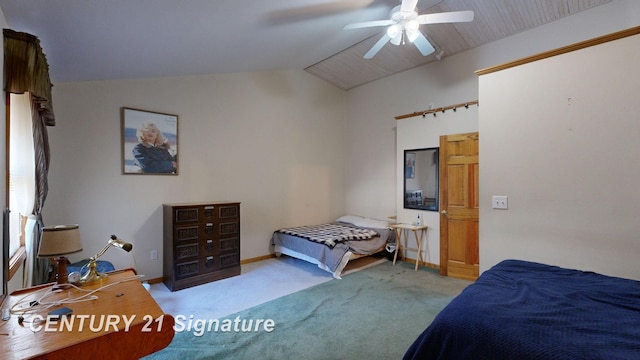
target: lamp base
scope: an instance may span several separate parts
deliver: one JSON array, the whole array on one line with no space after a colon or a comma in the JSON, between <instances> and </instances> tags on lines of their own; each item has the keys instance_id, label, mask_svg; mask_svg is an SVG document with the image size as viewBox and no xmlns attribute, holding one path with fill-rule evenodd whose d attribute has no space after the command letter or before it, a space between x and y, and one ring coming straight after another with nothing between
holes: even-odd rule
<instances>
[{"instance_id":1,"label":"lamp base","mask_svg":"<svg viewBox=\"0 0 640 360\"><path fill-rule=\"evenodd\" d=\"M86 285L101 281L107 279L108 275L103 273L99 273L96 269L97 264L96 260L90 259L89 266L89 270L86 275L81 276L80 281L80 285Z\"/></svg>"},{"instance_id":2,"label":"lamp base","mask_svg":"<svg viewBox=\"0 0 640 360\"><path fill-rule=\"evenodd\" d=\"M66 284L68 283L68 279L67 266L68 259L67 258L63 256L58 256L60 257L55 257L54 260L56 264L56 281L57 285Z\"/></svg>"}]
</instances>

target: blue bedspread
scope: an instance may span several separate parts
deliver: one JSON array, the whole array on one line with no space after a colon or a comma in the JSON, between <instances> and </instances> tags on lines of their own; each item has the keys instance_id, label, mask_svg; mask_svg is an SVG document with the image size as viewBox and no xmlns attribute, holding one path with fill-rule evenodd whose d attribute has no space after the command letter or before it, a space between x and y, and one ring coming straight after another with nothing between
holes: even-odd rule
<instances>
[{"instance_id":1,"label":"blue bedspread","mask_svg":"<svg viewBox=\"0 0 640 360\"><path fill-rule=\"evenodd\" d=\"M444 309L415 341L405 354L405 359L572 359L640 359L640 282L593 273L515 260L506 260L483 273L474 284L470 285Z\"/></svg>"}]
</instances>

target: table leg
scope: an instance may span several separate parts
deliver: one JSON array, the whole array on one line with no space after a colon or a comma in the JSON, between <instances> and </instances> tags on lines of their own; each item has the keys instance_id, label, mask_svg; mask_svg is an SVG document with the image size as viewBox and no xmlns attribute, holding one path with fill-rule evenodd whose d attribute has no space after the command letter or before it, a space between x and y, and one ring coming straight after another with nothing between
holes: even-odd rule
<instances>
[{"instance_id":1,"label":"table leg","mask_svg":"<svg viewBox=\"0 0 640 360\"><path fill-rule=\"evenodd\" d=\"M424 230L420 230L420 235L418 235L418 231L414 230L414 235L416 240L417 246L417 254L416 259L415 270L418 270L420 260L421 261L425 261L422 257L422 252L421 247L422 241L421 241L423 236Z\"/></svg>"},{"instance_id":2,"label":"table leg","mask_svg":"<svg viewBox=\"0 0 640 360\"><path fill-rule=\"evenodd\" d=\"M401 238L401 233L402 235L401 229L396 228L395 230L396 238L396 246L394 256L393 265L397 264L396 263L397 258L399 250L400 250Z\"/></svg>"}]
</instances>

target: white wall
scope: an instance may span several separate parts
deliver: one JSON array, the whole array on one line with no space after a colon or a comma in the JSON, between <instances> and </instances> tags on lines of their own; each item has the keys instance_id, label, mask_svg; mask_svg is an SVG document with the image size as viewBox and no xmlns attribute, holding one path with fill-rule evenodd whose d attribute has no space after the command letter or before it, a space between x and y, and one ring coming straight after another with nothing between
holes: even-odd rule
<instances>
[{"instance_id":1,"label":"white wall","mask_svg":"<svg viewBox=\"0 0 640 360\"><path fill-rule=\"evenodd\" d=\"M139 272L153 278L162 276L161 260L150 260L150 250L157 250L162 259L162 204L170 202L223 201L241 201L241 260L270 254L270 234L280 227L325 222L341 216L344 210L345 97L344 92L302 71L247 73L155 79L54 84L54 95L57 126L49 129L52 157L49 181L50 190L43 216L46 225L79 223L85 251L70 258L74 261L94 255L107 243L110 233L134 244L134 258L118 249L111 249L102 257L118 267L136 267ZM122 106L179 115L179 176L121 175L120 110Z\"/></svg>"},{"instance_id":2,"label":"white wall","mask_svg":"<svg viewBox=\"0 0 640 360\"><path fill-rule=\"evenodd\" d=\"M640 280L640 265L637 260L640 249L640 235L638 228L640 193L640 167L636 166L640 155L638 143L640 103L635 100L640 91L640 34L630 37L489 74L480 77L480 131L481 135L480 202L489 205L492 195L509 195L509 210L493 210L484 205L480 210L480 244L481 272L505 258L518 258L588 270Z\"/></svg>"},{"instance_id":3,"label":"white wall","mask_svg":"<svg viewBox=\"0 0 640 360\"><path fill-rule=\"evenodd\" d=\"M437 107L455 104L478 99L478 79L474 72L480 69L504 63L638 25L640 21L640 2L633 0L616 0L612 2L468 51L419 67L347 91L349 141L347 145L347 212L379 218L397 214L400 222L413 222L417 214L415 210L404 210L402 202L402 154L404 149L438 146L437 138L441 135L478 130L478 111L482 112L482 103L479 108L466 111L449 112L435 117L416 117L398 121L394 120L394 116L425 110L432 104ZM439 214L425 211L425 224L429 226L427 247L429 254L426 261L439 265ZM481 168L485 160L481 152L480 157ZM480 133L480 145L484 141ZM480 217L480 229L484 222ZM481 194L485 191L481 186Z\"/></svg>"}]
</instances>

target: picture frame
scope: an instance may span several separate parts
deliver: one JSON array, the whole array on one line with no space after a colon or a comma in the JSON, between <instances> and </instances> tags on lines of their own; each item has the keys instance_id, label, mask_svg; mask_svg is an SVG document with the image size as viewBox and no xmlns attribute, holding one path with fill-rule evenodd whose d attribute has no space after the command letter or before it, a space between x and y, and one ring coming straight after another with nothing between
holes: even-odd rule
<instances>
[{"instance_id":1,"label":"picture frame","mask_svg":"<svg viewBox=\"0 0 640 360\"><path fill-rule=\"evenodd\" d=\"M129 175L178 175L178 145L178 116L176 115L137 109L122 106L121 111L121 142L122 174Z\"/></svg>"},{"instance_id":2,"label":"picture frame","mask_svg":"<svg viewBox=\"0 0 640 360\"><path fill-rule=\"evenodd\" d=\"M415 176L415 171L416 153L414 152L407 152L405 155L405 178L408 178L413 179Z\"/></svg>"}]
</instances>

